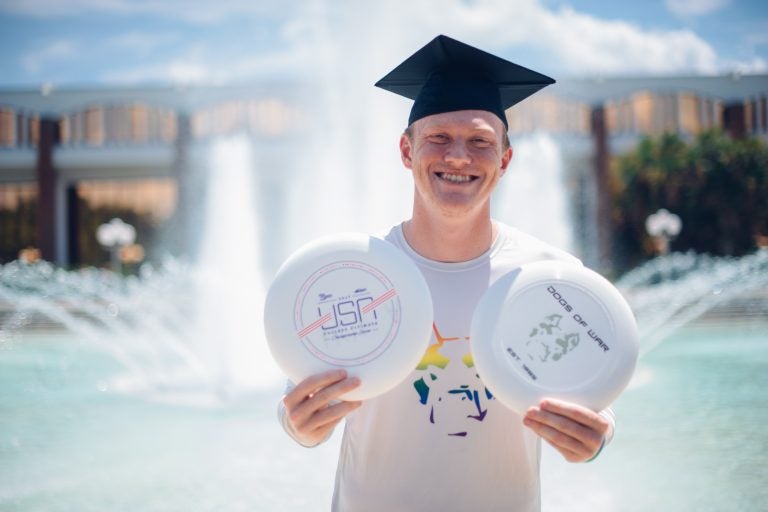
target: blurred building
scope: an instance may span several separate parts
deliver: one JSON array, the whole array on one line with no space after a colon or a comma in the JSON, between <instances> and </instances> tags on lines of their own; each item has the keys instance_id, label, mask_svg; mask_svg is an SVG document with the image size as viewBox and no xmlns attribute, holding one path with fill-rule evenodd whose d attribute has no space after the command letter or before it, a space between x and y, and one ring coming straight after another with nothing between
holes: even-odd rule
<instances>
[{"instance_id":1,"label":"blurred building","mask_svg":"<svg viewBox=\"0 0 768 512\"><path fill-rule=\"evenodd\" d=\"M136 224L146 244L155 236L176 238L178 250L185 251L188 213L196 207L188 194L191 148L212 137L244 131L257 139L276 141L292 136L303 114L295 86L288 84L263 84L259 86L113 89L82 89L0 90L0 263L16 259L22 249L62 265L93 264L99 250L92 235L97 225L116 215ZM575 214L582 259L599 267L609 254L605 182L609 156L631 149L641 136L675 132L689 138L704 130L719 127L735 137L755 136L768 141L768 75L707 77L659 77L564 80L508 111L511 138L543 130L556 138L568 164L568 183L576 200Z\"/></svg>"},{"instance_id":2,"label":"blurred building","mask_svg":"<svg viewBox=\"0 0 768 512\"><path fill-rule=\"evenodd\" d=\"M0 91L0 263L16 259L20 251L34 247L42 258L63 265L93 264L108 255L97 245L94 234L97 226L115 216L137 225L140 241L151 244L158 237L174 239L176 252L185 252L190 221L200 205L185 199L185 191L191 185L192 149L217 136L245 131L253 138L271 140L283 138L297 125L296 87L269 84L262 87L177 89L171 88L76 90L28 90Z\"/></svg>"}]
</instances>

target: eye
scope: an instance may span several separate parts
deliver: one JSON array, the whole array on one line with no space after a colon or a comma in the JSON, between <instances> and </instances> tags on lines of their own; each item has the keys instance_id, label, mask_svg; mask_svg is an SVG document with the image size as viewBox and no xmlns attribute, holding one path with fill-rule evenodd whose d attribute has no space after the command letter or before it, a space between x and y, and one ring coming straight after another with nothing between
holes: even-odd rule
<instances>
[{"instance_id":1,"label":"eye","mask_svg":"<svg viewBox=\"0 0 768 512\"><path fill-rule=\"evenodd\" d=\"M476 137L472 139L473 146L474 144L476 147L485 148L489 147L493 145L492 141L486 138L482 137Z\"/></svg>"},{"instance_id":2,"label":"eye","mask_svg":"<svg viewBox=\"0 0 768 512\"><path fill-rule=\"evenodd\" d=\"M441 133L436 133L428 136L428 140L431 142L442 144L443 143L447 143L450 139L447 134Z\"/></svg>"}]
</instances>

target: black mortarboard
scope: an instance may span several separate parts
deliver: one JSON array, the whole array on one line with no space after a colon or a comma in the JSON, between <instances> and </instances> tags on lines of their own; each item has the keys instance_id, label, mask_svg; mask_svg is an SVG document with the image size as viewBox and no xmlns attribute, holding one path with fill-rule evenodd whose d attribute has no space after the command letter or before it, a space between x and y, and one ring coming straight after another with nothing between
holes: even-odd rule
<instances>
[{"instance_id":1,"label":"black mortarboard","mask_svg":"<svg viewBox=\"0 0 768 512\"><path fill-rule=\"evenodd\" d=\"M553 79L443 35L439 35L377 82L376 86L406 97L415 100L409 118L408 124L429 115L460 110L485 110L496 114L508 128L505 110L546 86L555 83Z\"/></svg>"}]
</instances>

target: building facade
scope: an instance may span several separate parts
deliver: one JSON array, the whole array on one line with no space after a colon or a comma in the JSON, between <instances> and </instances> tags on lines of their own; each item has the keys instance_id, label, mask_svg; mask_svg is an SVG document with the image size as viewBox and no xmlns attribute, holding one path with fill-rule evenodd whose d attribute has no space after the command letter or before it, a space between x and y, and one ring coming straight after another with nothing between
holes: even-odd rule
<instances>
[{"instance_id":1,"label":"building facade","mask_svg":"<svg viewBox=\"0 0 768 512\"><path fill-rule=\"evenodd\" d=\"M176 238L176 251L189 251L188 220L195 210L192 172L196 147L217 136L244 132L254 139L277 143L313 136L301 128L308 109L299 98L299 87L293 84L263 84L259 86L178 88L35 90L0 91L0 263L26 255L68 266L97 263L106 256L92 235L98 225L118 215L137 225L140 244L152 245L155 237ZM581 257L588 263L603 268L610 258L605 185L609 156L629 150L642 136L673 132L689 138L705 130L719 127L735 137L755 136L768 141L768 75L565 80L507 112L512 139L542 130L556 138L568 164L567 177L576 200L574 210Z\"/></svg>"}]
</instances>

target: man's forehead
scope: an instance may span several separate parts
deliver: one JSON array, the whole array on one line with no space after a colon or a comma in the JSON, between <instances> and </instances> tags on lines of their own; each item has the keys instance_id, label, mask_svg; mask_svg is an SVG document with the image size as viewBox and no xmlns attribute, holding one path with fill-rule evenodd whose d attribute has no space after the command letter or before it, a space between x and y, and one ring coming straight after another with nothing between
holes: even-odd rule
<instances>
[{"instance_id":1,"label":"man's forehead","mask_svg":"<svg viewBox=\"0 0 768 512\"><path fill-rule=\"evenodd\" d=\"M501 132L505 131L502 123L495 114L481 110L464 110L460 111L453 111L427 116L416 121L414 125L421 128L457 128Z\"/></svg>"}]
</instances>

